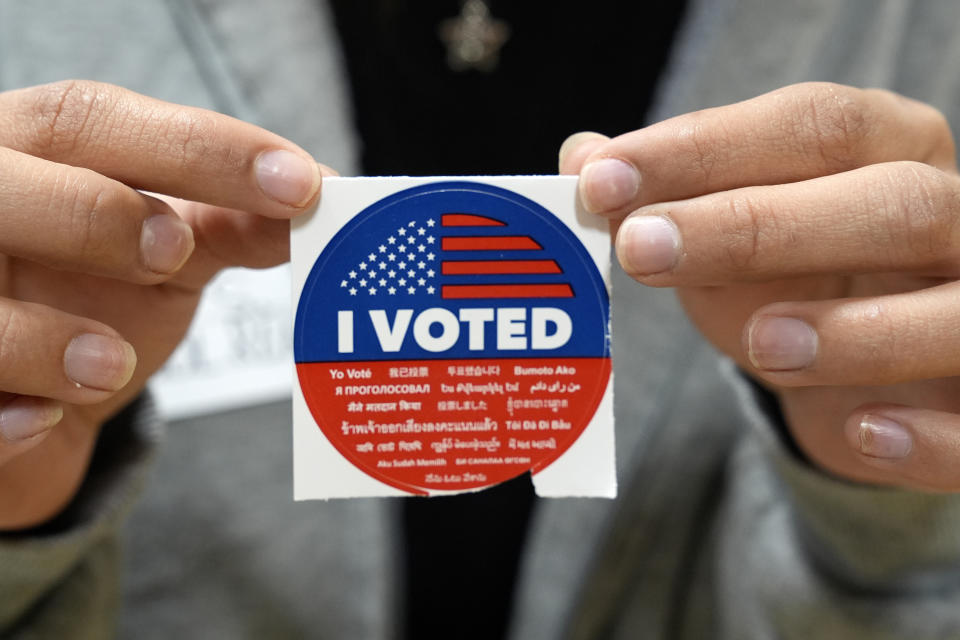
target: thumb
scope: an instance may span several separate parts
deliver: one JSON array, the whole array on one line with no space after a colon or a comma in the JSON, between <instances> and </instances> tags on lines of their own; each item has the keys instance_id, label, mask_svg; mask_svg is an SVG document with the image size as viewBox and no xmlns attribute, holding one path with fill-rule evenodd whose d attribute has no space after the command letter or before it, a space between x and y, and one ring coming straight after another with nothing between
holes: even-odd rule
<instances>
[{"instance_id":1,"label":"thumb","mask_svg":"<svg viewBox=\"0 0 960 640\"><path fill-rule=\"evenodd\" d=\"M595 132L586 131L573 134L564 141L560 149L558 162L560 175L575 175L579 173L586 158L595 150L610 139L606 136Z\"/></svg>"}]
</instances>

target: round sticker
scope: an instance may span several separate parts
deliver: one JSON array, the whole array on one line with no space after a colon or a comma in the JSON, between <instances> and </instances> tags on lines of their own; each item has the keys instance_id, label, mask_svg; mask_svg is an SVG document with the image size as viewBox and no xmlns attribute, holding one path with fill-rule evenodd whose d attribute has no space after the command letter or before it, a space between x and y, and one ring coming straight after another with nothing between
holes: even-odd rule
<instances>
[{"instance_id":1,"label":"round sticker","mask_svg":"<svg viewBox=\"0 0 960 640\"><path fill-rule=\"evenodd\" d=\"M590 255L568 227L544 207L512 191L480 183L448 181L402 190L369 206L349 221L323 250L307 278L297 310L294 334L296 367L306 403L319 428L342 455L367 474L391 486L416 494L477 489L545 468L567 450L591 421L610 379L609 304L606 286Z\"/></svg>"}]
</instances>

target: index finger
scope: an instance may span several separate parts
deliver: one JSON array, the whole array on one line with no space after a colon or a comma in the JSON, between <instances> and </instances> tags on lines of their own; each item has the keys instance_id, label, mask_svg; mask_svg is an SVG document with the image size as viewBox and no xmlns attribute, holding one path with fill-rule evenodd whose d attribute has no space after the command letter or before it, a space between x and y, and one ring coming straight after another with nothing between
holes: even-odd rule
<instances>
[{"instance_id":1,"label":"index finger","mask_svg":"<svg viewBox=\"0 0 960 640\"><path fill-rule=\"evenodd\" d=\"M592 151L580 168L580 196L587 210L618 218L639 207L656 202L673 201L736 188L796 182L889 161L914 160L945 169L955 168L954 143L946 120L935 108L883 90L866 90L826 83L807 83L791 86L740 103L682 115L620 136Z\"/></svg>"},{"instance_id":2,"label":"index finger","mask_svg":"<svg viewBox=\"0 0 960 640\"><path fill-rule=\"evenodd\" d=\"M218 113L156 100L115 86L87 81L67 81L0 94L0 144L24 153L65 164L88 168L135 188L226 207L255 211L268 217L289 218L315 201L321 182L320 170L307 152L286 139L255 126Z\"/></svg>"}]
</instances>

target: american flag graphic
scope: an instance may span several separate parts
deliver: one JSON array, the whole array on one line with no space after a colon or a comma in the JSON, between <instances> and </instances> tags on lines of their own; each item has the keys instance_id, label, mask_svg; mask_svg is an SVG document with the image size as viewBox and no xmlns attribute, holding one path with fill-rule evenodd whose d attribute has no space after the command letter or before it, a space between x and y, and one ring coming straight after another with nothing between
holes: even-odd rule
<instances>
[{"instance_id":1,"label":"american flag graphic","mask_svg":"<svg viewBox=\"0 0 960 640\"><path fill-rule=\"evenodd\" d=\"M485 216L461 213L446 213L424 221L412 220L391 231L386 237L373 239L346 273L342 274L340 286L348 295L369 298L384 297L437 296L448 299L570 298L575 295L570 283L556 277L564 272L556 261L542 256L543 248L532 236L512 234L507 223ZM521 275L525 282L509 282ZM542 282L528 281L540 275Z\"/></svg>"}]
</instances>

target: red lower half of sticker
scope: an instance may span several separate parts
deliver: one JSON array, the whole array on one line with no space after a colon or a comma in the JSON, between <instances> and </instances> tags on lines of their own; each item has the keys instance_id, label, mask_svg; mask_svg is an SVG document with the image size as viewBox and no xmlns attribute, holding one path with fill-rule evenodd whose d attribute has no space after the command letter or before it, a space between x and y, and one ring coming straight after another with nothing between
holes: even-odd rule
<instances>
[{"instance_id":1,"label":"red lower half of sticker","mask_svg":"<svg viewBox=\"0 0 960 640\"><path fill-rule=\"evenodd\" d=\"M494 485L529 471L536 473L560 457L576 440L594 416L609 381L611 362L609 358L527 358L523 359L457 359L453 360L297 363L297 372L306 402L319 428L336 449L357 467L383 483L416 494L470 490Z\"/></svg>"}]
</instances>

